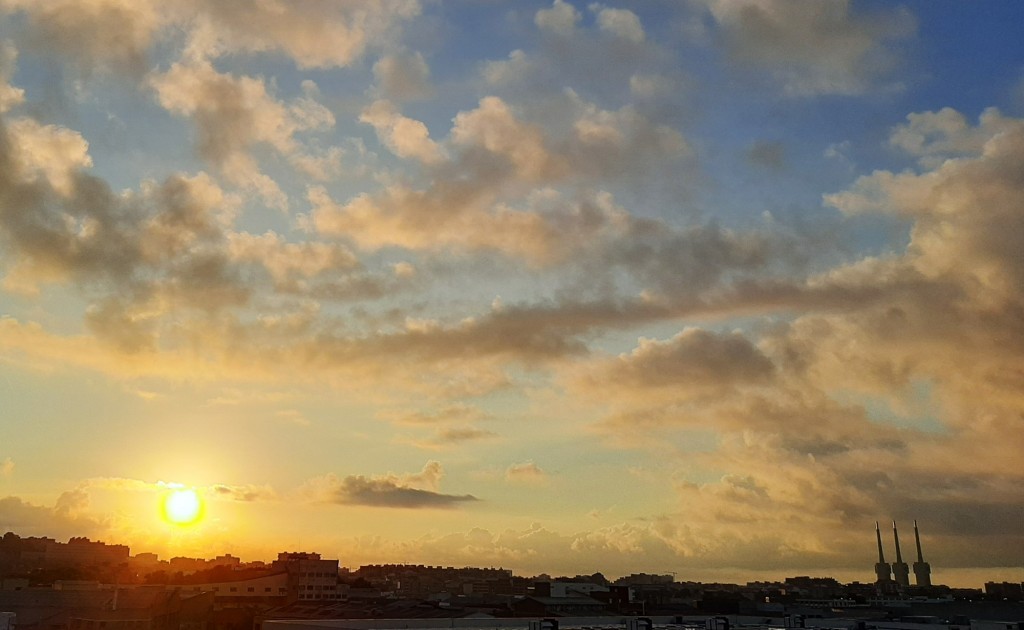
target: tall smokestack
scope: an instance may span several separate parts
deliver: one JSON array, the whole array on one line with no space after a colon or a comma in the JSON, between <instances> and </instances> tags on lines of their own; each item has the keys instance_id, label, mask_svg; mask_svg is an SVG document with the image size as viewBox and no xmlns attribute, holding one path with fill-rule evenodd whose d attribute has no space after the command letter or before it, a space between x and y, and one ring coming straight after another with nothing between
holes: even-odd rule
<instances>
[{"instance_id":1,"label":"tall smokestack","mask_svg":"<svg viewBox=\"0 0 1024 630\"><path fill-rule=\"evenodd\" d=\"M875 565L876 581L879 582L889 582L891 579L891 572L890 565L885 562L880 530L878 522L876 520L876 535L878 551L878 561Z\"/></svg>"},{"instance_id":2,"label":"tall smokestack","mask_svg":"<svg viewBox=\"0 0 1024 630\"><path fill-rule=\"evenodd\" d=\"M920 587L931 587L930 570L930 564L924 561L922 552L917 522L915 519L914 524L914 529L917 554L917 560L913 565L913 569L915 576L916 585Z\"/></svg>"},{"instance_id":3,"label":"tall smokestack","mask_svg":"<svg viewBox=\"0 0 1024 630\"><path fill-rule=\"evenodd\" d=\"M893 530L896 554L896 561L892 565L892 570L895 581L902 587L909 586L909 574L910 570L908 565L902 559L896 523L897 522L893 521Z\"/></svg>"}]
</instances>

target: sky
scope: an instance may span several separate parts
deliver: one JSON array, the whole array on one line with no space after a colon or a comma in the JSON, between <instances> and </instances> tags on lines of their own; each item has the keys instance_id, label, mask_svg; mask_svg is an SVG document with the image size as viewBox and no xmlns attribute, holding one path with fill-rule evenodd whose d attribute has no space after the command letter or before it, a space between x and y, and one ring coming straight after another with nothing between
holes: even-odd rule
<instances>
[{"instance_id":1,"label":"sky","mask_svg":"<svg viewBox=\"0 0 1024 630\"><path fill-rule=\"evenodd\" d=\"M623 3L553 1L0 0L0 531L51 537L87 536L167 557L229 554L266 560L285 550L315 550L348 566L386 562L511 568L519 574L675 572L677 579L746 581L809 574L872 581L878 520L892 561L891 520L900 524L905 558L912 555L915 518L935 582L978 587L986 580L1024 581L1024 62L1024 3L701 0ZM197 489L206 515L190 527L161 521L160 499L179 486Z\"/></svg>"}]
</instances>

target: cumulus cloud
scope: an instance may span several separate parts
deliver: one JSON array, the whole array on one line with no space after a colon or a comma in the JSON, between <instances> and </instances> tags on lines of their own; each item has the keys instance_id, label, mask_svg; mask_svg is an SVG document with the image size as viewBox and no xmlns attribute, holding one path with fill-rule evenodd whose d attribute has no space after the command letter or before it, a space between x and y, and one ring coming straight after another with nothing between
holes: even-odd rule
<instances>
[{"instance_id":1,"label":"cumulus cloud","mask_svg":"<svg viewBox=\"0 0 1024 630\"><path fill-rule=\"evenodd\" d=\"M543 484L547 482L549 474L532 461L512 464L505 471L505 480L512 483L539 484Z\"/></svg>"},{"instance_id":2,"label":"cumulus cloud","mask_svg":"<svg viewBox=\"0 0 1024 630\"><path fill-rule=\"evenodd\" d=\"M626 41L636 44L642 43L646 37L639 16L627 9L616 9L594 4L590 8L596 12L597 23L600 30Z\"/></svg>"},{"instance_id":3,"label":"cumulus cloud","mask_svg":"<svg viewBox=\"0 0 1024 630\"><path fill-rule=\"evenodd\" d=\"M616 111L604 110L568 91L559 106L572 122L556 133L526 119L500 97L484 97L476 108L456 114L447 143L449 156L446 160L422 124L399 115L389 103L379 101L362 113L361 120L374 125L383 143L399 156L412 157L436 165L430 181L421 188L401 180L375 193L362 193L339 205L321 186L309 189L309 197L313 205L312 223L320 233L354 239L362 248L375 249L395 245L411 249L496 250L540 266L570 258L576 247L609 238L627 229L626 214L607 192L585 192L572 199L551 187L558 185L601 185L686 160L690 149L680 134L667 126L656 124L628 106Z\"/></svg>"},{"instance_id":4,"label":"cumulus cloud","mask_svg":"<svg viewBox=\"0 0 1024 630\"><path fill-rule=\"evenodd\" d=\"M23 535L48 536L94 536L106 530L106 525L103 521L85 513L88 503L88 497L82 491L71 491L60 494L53 507L37 505L16 496L8 496L0 499L0 520L5 526Z\"/></svg>"},{"instance_id":5,"label":"cumulus cloud","mask_svg":"<svg viewBox=\"0 0 1024 630\"><path fill-rule=\"evenodd\" d=\"M263 79L243 76L239 77L217 71L209 61L175 62L168 71L151 76L150 82L162 106L175 113L190 117L194 122L198 131L197 150L202 157L222 170L232 183L257 191L267 204L283 209L287 207L286 197L276 182L262 172L248 150L256 144L266 144L287 157L302 155L301 148L295 138L296 133L303 130L332 127L335 121L331 113L311 97L311 91L287 106L270 94Z\"/></svg>"},{"instance_id":6,"label":"cumulus cloud","mask_svg":"<svg viewBox=\"0 0 1024 630\"><path fill-rule=\"evenodd\" d=\"M561 35L571 34L576 24L581 20L581 15L573 5L562 0L555 0L550 8L538 10L534 17L534 22L539 29Z\"/></svg>"},{"instance_id":7,"label":"cumulus cloud","mask_svg":"<svg viewBox=\"0 0 1024 630\"><path fill-rule=\"evenodd\" d=\"M237 53L278 53L286 56L301 68L324 68L348 66L361 58L367 50L394 37L394 30L403 22L419 14L420 6L416 0L388 0L367 5L348 5L302 0L285 4L270 4L256 0L246 0L229 8L216 0L58 0L43 2L28 0L3 0L0 9L24 14L27 18L29 40L48 53L58 55L87 74L95 70L129 71L142 75L150 50L160 38L181 28L188 33L190 54L208 57ZM117 32L119 37L105 37L110 32Z\"/></svg>"},{"instance_id":8,"label":"cumulus cloud","mask_svg":"<svg viewBox=\"0 0 1024 630\"><path fill-rule=\"evenodd\" d=\"M374 127L380 141L393 153L399 157L415 159L426 164L437 164L443 157L442 148L430 138L428 129L422 122L401 115L390 102L379 99L362 111L359 120Z\"/></svg>"},{"instance_id":9,"label":"cumulus cloud","mask_svg":"<svg viewBox=\"0 0 1024 630\"><path fill-rule=\"evenodd\" d=\"M587 377L574 383L609 413L600 426L618 441L626 440L726 472L718 480L678 483L679 502L687 507L687 533L676 531L659 541L693 562L731 558L730 547L745 550L747 566L855 566L859 559L847 550L880 518L922 519L935 544L950 552L949 564L998 566L1020 541L1011 524L1020 518L1024 505L1009 489L1022 482L1011 453L1019 448L1019 379L1014 365L1024 339L1019 323L1021 274L1018 210L1024 206L1024 188L1013 166L1022 158L1024 132L1019 123L990 110L972 127L956 111L918 114L893 131L894 144L916 157L956 152L956 159L922 160L920 172L878 172L858 179L848 190L825 198L845 212L904 216L912 224L905 250L840 265L775 294L775 300L799 306L800 314L787 323L763 329L757 341L692 329L666 341L642 340L636 349L615 359L594 359ZM612 541L593 533L577 544L585 549L630 547L649 549L646 542L621 533ZM694 431L712 431L712 447L694 449L687 444ZM767 293L760 294L761 309L772 305ZM699 405L691 404L694 392L705 394Z\"/></svg>"},{"instance_id":10,"label":"cumulus cloud","mask_svg":"<svg viewBox=\"0 0 1024 630\"><path fill-rule=\"evenodd\" d=\"M915 30L915 19L906 9L896 8L874 14L856 13L848 0L827 0L808 7L779 0L761 1L706 0L708 9L721 30L724 43L731 58L740 65L767 70L781 86L784 93L795 98L827 94L856 95L886 81L900 59L894 44L911 36Z\"/></svg>"},{"instance_id":11,"label":"cumulus cloud","mask_svg":"<svg viewBox=\"0 0 1024 630\"><path fill-rule=\"evenodd\" d=\"M998 133L1011 130L1018 125L1018 121L1005 117L997 108L987 108L979 117L978 125L972 127L962 113L947 107L935 112L910 113L907 117L907 124L894 127L890 136L890 145L919 158L923 166L933 168L939 166L943 160L959 157L976 156L982 152L986 142Z\"/></svg>"},{"instance_id":12,"label":"cumulus cloud","mask_svg":"<svg viewBox=\"0 0 1024 630\"><path fill-rule=\"evenodd\" d=\"M332 474L307 482L307 492L311 492L319 500L337 504L389 508L424 509L448 509L457 507L461 504L479 501L475 496L467 494L461 495L447 494L437 491L441 479L445 474L439 462L432 461L427 463L421 472L410 475L400 476L392 474L377 476L352 475L340 479Z\"/></svg>"}]
</instances>

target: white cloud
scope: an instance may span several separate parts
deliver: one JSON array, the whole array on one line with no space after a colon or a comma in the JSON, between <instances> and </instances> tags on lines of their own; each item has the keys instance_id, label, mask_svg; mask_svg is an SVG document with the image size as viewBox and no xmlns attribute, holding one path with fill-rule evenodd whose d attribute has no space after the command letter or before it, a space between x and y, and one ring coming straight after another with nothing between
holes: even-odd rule
<instances>
[{"instance_id":1,"label":"white cloud","mask_svg":"<svg viewBox=\"0 0 1024 630\"><path fill-rule=\"evenodd\" d=\"M401 115L391 102L384 100L377 100L361 112L359 120L374 127L380 141L398 157L415 159L425 164L436 164L444 158L442 148L430 138L428 129L422 122Z\"/></svg>"},{"instance_id":2,"label":"white cloud","mask_svg":"<svg viewBox=\"0 0 1024 630\"><path fill-rule=\"evenodd\" d=\"M534 17L534 22L539 29L561 35L570 35L582 17L573 5L562 0L554 0L551 8L538 10Z\"/></svg>"},{"instance_id":3,"label":"white cloud","mask_svg":"<svg viewBox=\"0 0 1024 630\"><path fill-rule=\"evenodd\" d=\"M505 480L512 483L537 484L543 484L547 482L549 475L532 461L511 464L505 471Z\"/></svg>"},{"instance_id":4,"label":"white cloud","mask_svg":"<svg viewBox=\"0 0 1024 630\"><path fill-rule=\"evenodd\" d=\"M589 7L597 13L597 24L601 30L616 37L634 44L639 44L645 41L645 34L638 15L627 9L617 9L605 7L597 4L593 4Z\"/></svg>"}]
</instances>

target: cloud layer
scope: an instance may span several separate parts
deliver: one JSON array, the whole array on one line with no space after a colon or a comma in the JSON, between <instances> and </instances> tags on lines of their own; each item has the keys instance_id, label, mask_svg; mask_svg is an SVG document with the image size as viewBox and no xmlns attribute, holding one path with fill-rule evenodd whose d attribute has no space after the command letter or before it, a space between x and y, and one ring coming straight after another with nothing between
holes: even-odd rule
<instances>
[{"instance_id":1,"label":"cloud layer","mask_svg":"<svg viewBox=\"0 0 1024 630\"><path fill-rule=\"evenodd\" d=\"M281 528L275 541L302 538L280 516L287 505L308 515L311 529L343 514L362 534L324 541L350 552L448 563L579 566L598 559L624 571L731 566L759 571L869 567L862 545L875 519L919 520L938 561L952 567L1001 566L1020 549L1024 323L1024 178L1024 122L1010 108L954 109L917 93L917 16L900 6L870 12L843 0L813 4L713 0L658 7L552 2L533 11L506 9L477 24L410 0L368 4L110 0L0 0L6 35L0 51L0 362L16 414L10 453L0 451L0 524L44 534L144 535L117 505L159 492L156 456L87 473L69 461L58 479L34 464L35 425L62 436L89 426L81 448L116 463L95 435L125 434L138 453L178 447L211 469L199 487L230 514L256 514ZM54 383L101 397L66 413L45 413ZM417 509L418 520L377 537L384 508Z\"/></svg>"}]
</instances>

